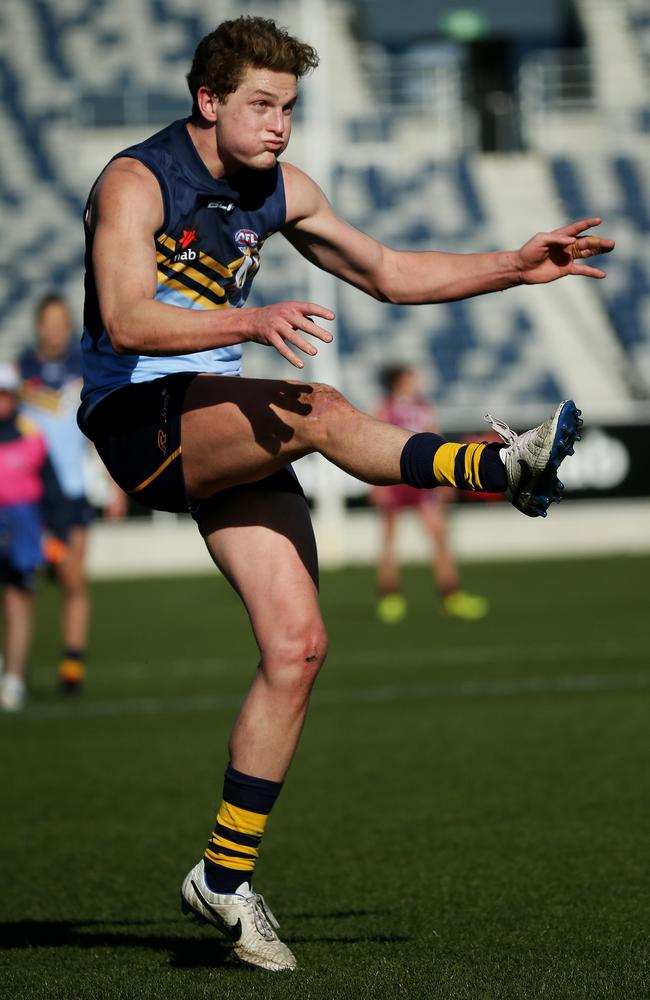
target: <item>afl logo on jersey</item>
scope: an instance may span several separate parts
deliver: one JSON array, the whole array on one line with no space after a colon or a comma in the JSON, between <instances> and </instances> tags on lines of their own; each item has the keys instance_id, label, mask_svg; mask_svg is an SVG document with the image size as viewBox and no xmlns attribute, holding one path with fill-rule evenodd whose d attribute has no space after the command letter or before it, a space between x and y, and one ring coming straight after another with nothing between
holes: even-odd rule
<instances>
[{"instance_id":1,"label":"afl logo on jersey","mask_svg":"<svg viewBox=\"0 0 650 1000\"><path fill-rule=\"evenodd\" d=\"M239 229L234 235L234 240L237 246L242 252L251 251L256 249L259 241L259 236L255 231L247 229Z\"/></svg>"}]
</instances>

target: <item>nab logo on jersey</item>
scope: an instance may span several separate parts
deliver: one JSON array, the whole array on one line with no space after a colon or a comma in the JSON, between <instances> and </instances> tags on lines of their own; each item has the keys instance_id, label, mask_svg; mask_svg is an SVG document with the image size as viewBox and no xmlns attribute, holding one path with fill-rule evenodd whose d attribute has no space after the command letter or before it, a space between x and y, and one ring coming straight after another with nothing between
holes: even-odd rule
<instances>
[{"instance_id":1,"label":"nab logo on jersey","mask_svg":"<svg viewBox=\"0 0 650 1000\"><path fill-rule=\"evenodd\" d=\"M259 241L259 236L255 231L247 229L239 229L234 235L234 240L238 248L243 252L249 251L256 249Z\"/></svg>"},{"instance_id":2,"label":"nab logo on jersey","mask_svg":"<svg viewBox=\"0 0 650 1000\"><path fill-rule=\"evenodd\" d=\"M198 237L198 232L196 228L184 229L181 236L177 241L177 247L182 248L176 252L173 258L173 263L184 261L194 260L198 257L195 250L191 249L191 244L197 241Z\"/></svg>"}]
</instances>

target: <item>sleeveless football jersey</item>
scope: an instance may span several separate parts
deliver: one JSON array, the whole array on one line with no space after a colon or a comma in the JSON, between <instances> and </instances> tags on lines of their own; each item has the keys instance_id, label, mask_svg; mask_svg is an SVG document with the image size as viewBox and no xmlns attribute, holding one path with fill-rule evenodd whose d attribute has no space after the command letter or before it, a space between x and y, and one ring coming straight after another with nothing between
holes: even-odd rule
<instances>
[{"instance_id":1,"label":"sleeveless football jersey","mask_svg":"<svg viewBox=\"0 0 650 1000\"><path fill-rule=\"evenodd\" d=\"M164 206L164 222L155 236L157 267L157 300L187 309L218 309L243 307L259 267L259 253L266 239L284 225L287 216L282 173L278 165L267 171L243 169L233 178L214 179L197 153L186 127L186 120L178 120L143 142L126 149L113 158L128 157L142 161L153 173L159 182ZM179 372L202 372L237 375L241 373L241 344L176 356L157 357L116 354L101 321L92 263L92 234L86 229L84 333L82 339L84 380L82 412L85 416L96 402L119 387Z\"/></svg>"}]
</instances>

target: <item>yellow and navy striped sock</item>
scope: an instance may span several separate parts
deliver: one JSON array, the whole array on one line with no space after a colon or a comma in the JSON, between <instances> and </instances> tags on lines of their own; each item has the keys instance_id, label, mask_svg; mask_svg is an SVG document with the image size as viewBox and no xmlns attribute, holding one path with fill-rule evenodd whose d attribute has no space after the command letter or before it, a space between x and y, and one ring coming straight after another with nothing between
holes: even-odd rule
<instances>
[{"instance_id":1,"label":"yellow and navy striped sock","mask_svg":"<svg viewBox=\"0 0 650 1000\"><path fill-rule=\"evenodd\" d=\"M223 798L216 819L215 827L204 854L204 865L206 882L211 891L222 894L233 893L243 881L251 884L260 844L268 816L281 790L283 783L259 778L241 773L228 764L224 778Z\"/></svg>"},{"instance_id":2,"label":"yellow and navy striped sock","mask_svg":"<svg viewBox=\"0 0 650 1000\"><path fill-rule=\"evenodd\" d=\"M432 488L441 484L463 490L486 492L505 492L507 485L506 469L498 453L503 445L480 443L461 444L447 441L438 435L425 432L415 434L407 440L401 455L401 472L403 481L418 488Z\"/></svg>"}]
</instances>

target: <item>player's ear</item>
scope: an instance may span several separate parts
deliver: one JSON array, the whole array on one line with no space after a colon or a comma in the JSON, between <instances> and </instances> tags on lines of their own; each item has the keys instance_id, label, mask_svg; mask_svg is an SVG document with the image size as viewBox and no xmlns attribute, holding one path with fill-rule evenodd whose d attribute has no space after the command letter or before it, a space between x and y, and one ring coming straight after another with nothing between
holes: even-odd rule
<instances>
[{"instance_id":1,"label":"player's ear","mask_svg":"<svg viewBox=\"0 0 650 1000\"><path fill-rule=\"evenodd\" d=\"M217 97L210 89L205 86L200 86L197 92L196 97L198 107L203 118L211 124L215 123L217 119L217 111L219 103Z\"/></svg>"}]
</instances>

